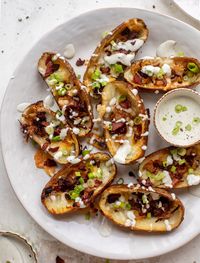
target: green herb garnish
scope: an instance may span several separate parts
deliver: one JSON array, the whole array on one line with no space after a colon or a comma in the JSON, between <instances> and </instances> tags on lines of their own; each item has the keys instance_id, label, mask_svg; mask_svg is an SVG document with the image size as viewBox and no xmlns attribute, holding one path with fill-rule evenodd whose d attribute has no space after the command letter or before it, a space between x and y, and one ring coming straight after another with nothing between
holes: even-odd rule
<instances>
[{"instance_id":1,"label":"green herb garnish","mask_svg":"<svg viewBox=\"0 0 200 263\"><path fill-rule=\"evenodd\" d=\"M92 74L91 76L92 80L96 80L100 78L101 74L100 70L98 69L96 69Z\"/></svg>"},{"instance_id":2,"label":"green herb garnish","mask_svg":"<svg viewBox=\"0 0 200 263\"><path fill-rule=\"evenodd\" d=\"M61 140L60 136L58 135L59 136L55 136L50 140L53 142L57 142Z\"/></svg>"},{"instance_id":3,"label":"green herb garnish","mask_svg":"<svg viewBox=\"0 0 200 263\"><path fill-rule=\"evenodd\" d=\"M177 104L175 107L175 112L178 113L182 112L187 111L187 107L180 104Z\"/></svg>"},{"instance_id":4,"label":"green herb garnish","mask_svg":"<svg viewBox=\"0 0 200 263\"><path fill-rule=\"evenodd\" d=\"M194 62L189 62L187 65L188 70L194 73L199 73L200 71L200 70L197 64L193 63Z\"/></svg>"},{"instance_id":5,"label":"green herb garnish","mask_svg":"<svg viewBox=\"0 0 200 263\"><path fill-rule=\"evenodd\" d=\"M192 126L189 124L188 123L185 127L185 130L190 131L192 130Z\"/></svg>"},{"instance_id":6,"label":"green herb garnish","mask_svg":"<svg viewBox=\"0 0 200 263\"><path fill-rule=\"evenodd\" d=\"M121 64L116 64L112 65L113 69L116 74L119 74L124 72L123 67Z\"/></svg>"},{"instance_id":7,"label":"green herb garnish","mask_svg":"<svg viewBox=\"0 0 200 263\"><path fill-rule=\"evenodd\" d=\"M200 118L198 117L194 117L192 121L193 124L199 124L200 122Z\"/></svg>"}]
</instances>

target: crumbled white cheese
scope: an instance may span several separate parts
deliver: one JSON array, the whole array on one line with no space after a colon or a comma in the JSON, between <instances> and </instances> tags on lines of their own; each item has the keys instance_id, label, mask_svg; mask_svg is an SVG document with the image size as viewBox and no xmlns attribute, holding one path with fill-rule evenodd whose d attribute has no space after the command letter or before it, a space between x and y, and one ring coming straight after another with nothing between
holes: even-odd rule
<instances>
[{"instance_id":1,"label":"crumbled white cheese","mask_svg":"<svg viewBox=\"0 0 200 263\"><path fill-rule=\"evenodd\" d=\"M56 200L56 196L55 195L51 195L50 198L51 201L55 201Z\"/></svg>"},{"instance_id":2,"label":"crumbled white cheese","mask_svg":"<svg viewBox=\"0 0 200 263\"><path fill-rule=\"evenodd\" d=\"M170 224L169 221L170 220L164 220L164 221L166 228L167 231L171 231L171 229L172 229Z\"/></svg>"},{"instance_id":3,"label":"crumbled white cheese","mask_svg":"<svg viewBox=\"0 0 200 263\"><path fill-rule=\"evenodd\" d=\"M110 106L114 106L115 105L117 101L115 97L111 99L109 104Z\"/></svg>"},{"instance_id":4,"label":"crumbled white cheese","mask_svg":"<svg viewBox=\"0 0 200 263\"><path fill-rule=\"evenodd\" d=\"M155 90L154 92L155 94L159 94L160 91L159 90Z\"/></svg>"},{"instance_id":5,"label":"crumbled white cheese","mask_svg":"<svg viewBox=\"0 0 200 263\"><path fill-rule=\"evenodd\" d=\"M49 125L45 127L45 131L48 135L52 135L54 132L54 126L51 122Z\"/></svg>"},{"instance_id":6,"label":"crumbled white cheese","mask_svg":"<svg viewBox=\"0 0 200 263\"><path fill-rule=\"evenodd\" d=\"M133 186L133 183L129 183L127 187L130 188Z\"/></svg>"},{"instance_id":7,"label":"crumbled white cheese","mask_svg":"<svg viewBox=\"0 0 200 263\"><path fill-rule=\"evenodd\" d=\"M141 171L139 169L138 176L141 177L143 176L141 175L143 175Z\"/></svg>"},{"instance_id":8,"label":"crumbled white cheese","mask_svg":"<svg viewBox=\"0 0 200 263\"><path fill-rule=\"evenodd\" d=\"M80 130L80 129L76 127L75 126L72 130L74 134L77 134L75 135L79 134Z\"/></svg>"},{"instance_id":9,"label":"crumbled white cheese","mask_svg":"<svg viewBox=\"0 0 200 263\"><path fill-rule=\"evenodd\" d=\"M141 72L142 72L147 75L151 77L152 76L155 74L158 74L159 70L160 72L160 67L155 67L151 65L146 65L148 66L143 66L141 70Z\"/></svg>"},{"instance_id":10,"label":"crumbled white cheese","mask_svg":"<svg viewBox=\"0 0 200 263\"><path fill-rule=\"evenodd\" d=\"M127 214L128 219L132 220L133 222L135 219L135 215L133 211L128 211Z\"/></svg>"},{"instance_id":11,"label":"crumbled white cheese","mask_svg":"<svg viewBox=\"0 0 200 263\"><path fill-rule=\"evenodd\" d=\"M67 156L67 161L73 164L77 164L78 163L82 160L78 158L77 158L74 156L69 156L68 158Z\"/></svg>"},{"instance_id":12,"label":"crumbled white cheese","mask_svg":"<svg viewBox=\"0 0 200 263\"><path fill-rule=\"evenodd\" d=\"M168 171L165 170L163 171L164 177L162 180L163 184L165 184L165 186L172 188L172 180Z\"/></svg>"},{"instance_id":13,"label":"crumbled white cheese","mask_svg":"<svg viewBox=\"0 0 200 263\"><path fill-rule=\"evenodd\" d=\"M154 192L156 191L150 186L148 188L149 191Z\"/></svg>"},{"instance_id":14,"label":"crumbled white cheese","mask_svg":"<svg viewBox=\"0 0 200 263\"><path fill-rule=\"evenodd\" d=\"M163 64L162 69L163 71L168 77L171 76L171 67L167 64Z\"/></svg>"},{"instance_id":15,"label":"crumbled white cheese","mask_svg":"<svg viewBox=\"0 0 200 263\"><path fill-rule=\"evenodd\" d=\"M168 166L173 164L173 160L171 155L168 155L166 161L166 165Z\"/></svg>"},{"instance_id":16,"label":"crumbled white cheese","mask_svg":"<svg viewBox=\"0 0 200 263\"><path fill-rule=\"evenodd\" d=\"M54 154L54 158L57 160L61 160L60 159L63 155L64 154L60 151L58 151Z\"/></svg>"},{"instance_id":17,"label":"crumbled white cheese","mask_svg":"<svg viewBox=\"0 0 200 263\"><path fill-rule=\"evenodd\" d=\"M62 130L61 128L60 136L61 140L64 140L67 134L68 130L68 128L63 128Z\"/></svg>"},{"instance_id":18,"label":"crumbled white cheese","mask_svg":"<svg viewBox=\"0 0 200 263\"><path fill-rule=\"evenodd\" d=\"M189 174L187 177L188 186L189 184L190 186L193 185L198 185L200 182L200 176L195 175L193 174Z\"/></svg>"}]
</instances>

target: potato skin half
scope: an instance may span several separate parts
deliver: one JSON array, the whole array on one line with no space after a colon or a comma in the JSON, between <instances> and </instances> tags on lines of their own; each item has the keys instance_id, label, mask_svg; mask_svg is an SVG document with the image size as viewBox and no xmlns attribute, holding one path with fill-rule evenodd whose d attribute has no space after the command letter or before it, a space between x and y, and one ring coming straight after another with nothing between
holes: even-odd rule
<instances>
[{"instance_id":1,"label":"potato skin half","mask_svg":"<svg viewBox=\"0 0 200 263\"><path fill-rule=\"evenodd\" d=\"M192 78L188 78L187 80L180 78L183 80L180 82L177 77L177 81L171 79L171 77L165 77L167 84L164 82L161 84L157 85L151 82L146 84L144 83L140 83L134 81L135 76L138 76L138 72L141 70L142 66L149 65L155 65L157 66L165 64L163 63L169 64L172 68L183 67L183 69L187 70L187 64L190 63L195 63L199 68L200 70L200 63L197 59L188 57L162 58L158 57L154 59L143 59L135 61L129 68L127 68L124 74L125 79L135 87L142 90L147 92L156 91L156 90L165 92L171 90L178 88L190 88L194 87L200 83L200 72L196 74L195 80L192 80ZM140 78L143 79L143 77Z\"/></svg>"},{"instance_id":2,"label":"potato skin half","mask_svg":"<svg viewBox=\"0 0 200 263\"><path fill-rule=\"evenodd\" d=\"M97 67L98 66L100 57L104 51L105 47L109 45L112 41L117 41L119 38L121 33L127 28L131 31L135 31L139 34L139 38L145 42L147 40L149 32L147 27L143 20L138 18L133 18L124 22L111 31L108 35L104 37L98 46L97 46L90 59L86 70L83 78L83 82L85 86L86 86L89 93L91 92L91 85L92 81L91 76ZM111 79L115 80L114 78Z\"/></svg>"},{"instance_id":3,"label":"potato skin half","mask_svg":"<svg viewBox=\"0 0 200 263\"><path fill-rule=\"evenodd\" d=\"M111 184L115 177L117 169L114 163L110 163L108 167L106 167L106 163L110 160L110 155L103 153L90 154L90 158L86 161L94 160L100 163L104 169L104 173L106 168L108 173L103 180L101 184L94 189L91 196L89 197L89 201L85 204L84 208L79 207L75 205L75 201L71 199L71 206L66 205L66 200L65 196L68 192L66 182L67 182L72 171L78 171L79 167L84 165L85 161L82 159L80 163L76 164L67 164L51 178L44 188L41 195L41 200L43 204L49 213L56 215L57 214L62 214L69 213L89 207L90 205L101 192L107 187ZM60 179L66 188L63 192L59 189ZM59 198L57 202L55 198ZM51 197L54 196L54 198Z\"/></svg>"},{"instance_id":4,"label":"potato skin half","mask_svg":"<svg viewBox=\"0 0 200 263\"><path fill-rule=\"evenodd\" d=\"M142 188L137 186L133 186L129 187L126 185L112 185L105 190L102 194L99 202L99 206L103 214L114 223L119 226L133 231L152 232L157 232L164 233L175 229L180 225L184 218L184 208L182 202L177 198L173 199L170 193L163 189L153 188L149 189L144 187ZM110 194L117 194L124 195L131 194L134 193L141 193L146 194L150 193L157 194L164 197L168 199L172 202L175 207L179 207L176 210L168 220L170 223L171 229L167 231L166 226L163 219L156 222L157 218L146 219L142 218L136 218L136 224L133 226L125 226L124 221L119 219L119 216L115 217L115 213L108 205L107 199Z\"/></svg>"},{"instance_id":5,"label":"potato skin half","mask_svg":"<svg viewBox=\"0 0 200 263\"><path fill-rule=\"evenodd\" d=\"M50 148L59 148L58 151L60 148L64 148L66 147L67 149L73 146L75 151L75 156L78 156L80 150L79 147L79 143L76 136L71 132L69 127L67 124L63 125L63 128L68 128L67 134L65 139L58 142L49 142L48 134L46 133L43 137L35 133L33 128L34 128L32 124L32 119L37 113L44 112L56 119L56 115L55 112L51 111L51 110L44 107L43 101L39 101L37 102L32 104L25 109L20 119L20 123L22 131L26 137L27 141L29 137L35 141L41 148L43 150L49 153L54 159L57 163L64 164L68 162L69 161L58 161L60 160L54 158L54 154L56 153L48 150Z\"/></svg>"},{"instance_id":6,"label":"potato skin half","mask_svg":"<svg viewBox=\"0 0 200 263\"><path fill-rule=\"evenodd\" d=\"M93 124L92 120L93 118L92 109L90 100L89 96L86 91L86 87L79 81L72 67L67 60L63 57L55 53L51 52L44 52L38 62L38 70L40 74L45 81L48 86L51 90L51 92L55 99L60 109L62 110L64 109L62 108L67 106L67 100L69 100L68 91L66 95L62 96L60 96L52 89L48 83L48 77L45 77L45 73L47 68L46 62L49 56L50 57L56 57L56 59L52 62L56 64L54 65L59 65L58 73L59 72L60 72L67 83L70 83L77 92L78 97L79 96L80 100L79 104L83 104L86 115L88 119L87 123L85 124L86 128L82 128L79 124L80 131L78 135L79 137L83 137L91 131ZM66 112L66 118L68 123L72 128L77 126L68 118L68 114ZM82 109L79 110L82 111Z\"/></svg>"},{"instance_id":7,"label":"potato skin half","mask_svg":"<svg viewBox=\"0 0 200 263\"><path fill-rule=\"evenodd\" d=\"M150 154L147 156L145 158L141 163L139 167L139 169L140 181L144 179L145 179L144 172L144 170L147 170L144 167L153 161L153 162L159 160L162 162L166 160L167 156L171 155L170 151L172 151L175 149L182 149L180 148L170 146L159 150ZM152 184L154 187L166 189L170 189L175 188L173 189L192 187L188 184L187 179L188 174L189 176L188 167L187 172L183 172L183 177L177 181L176 184L173 184L172 182L172 187L169 187L164 184L158 184L154 185L153 181ZM183 148L188 152L190 152L194 151L197 155L199 159L200 157L200 143L199 143L187 148ZM200 176L200 167L196 170L195 174L198 176ZM190 165L189 164L188 161L186 159L186 164ZM168 168L163 168L163 170L166 170ZM184 156L181 157L184 159ZM173 183L173 179L172 177L172 181Z\"/></svg>"},{"instance_id":8,"label":"potato skin half","mask_svg":"<svg viewBox=\"0 0 200 263\"><path fill-rule=\"evenodd\" d=\"M106 108L109 107L109 103L112 98L116 98L121 94L125 95L129 100L132 104L131 108L132 112L136 117L140 115L146 116L144 120L142 120L141 124L141 128L140 135L147 133L147 135L141 136L136 142L134 138L134 134L129 138L129 142L132 147L131 153L128 158L126 158L125 164L131 163L140 158L144 155L145 151L142 147L147 145L148 139L149 115L144 106L143 102L138 94L137 89L133 89L132 85L128 84L127 82L119 81L115 81L108 84L104 89L102 93L102 105L98 110L100 118L104 121L108 121L105 118L106 112ZM112 137L108 128L104 124L104 132L106 140L107 146L112 156L116 156L115 155L120 146ZM112 119L108 120L112 122Z\"/></svg>"}]
</instances>

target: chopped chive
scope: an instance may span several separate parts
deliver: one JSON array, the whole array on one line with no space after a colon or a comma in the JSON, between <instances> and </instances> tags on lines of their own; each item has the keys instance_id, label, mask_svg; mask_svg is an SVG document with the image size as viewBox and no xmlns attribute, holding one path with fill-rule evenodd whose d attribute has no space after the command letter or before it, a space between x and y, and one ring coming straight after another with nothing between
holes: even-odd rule
<instances>
[{"instance_id":1,"label":"chopped chive","mask_svg":"<svg viewBox=\"0 0 200 263\"><path fill-rule=\"evenodd\" d=\"M62 87L64 88L60 88L57 92L59 96L63 96L66 95L67 91L66 88Z\"/></svg>"},{"instance_id":2,"label":"chopped chive","mask_svg":"<svg viewBox=\"0 0 200 263\"><path fill-rule=\"evenodd\" d=\"M170 170L173 174L174 173L176 172L176 167L173 165Z\"/></svg>"},{"instance_id":3,"label":"chopped chive","mask_svg":"<svg viewBox=\"0 0 200 263\"><path fill-rule=\"evenodd\" d=\"M178 58L179 57L183 57L185 55L184 52L181 51L177 53Z\"/></svg>"},{"instance_id":4,"label":"chopped chive","mask_svg":"<svg viewBox=\"0 0 200 263\"><path fill-rule=\"evenodd\" d=\"M192 126L189 124L188 123L185 127L185 130L190 131L192 130Z\"/></svg>"},{"instance_id":5,"label":"chopped chive","mask_svg":"<svg viewBox=\"0 0 200 263\"><path fill-rule=\"evenodd\" d=\"M163 117L162 120L165 121L168 119L165 117Z\"/></svg>"},{"instance_id":6,"label":"chopped chive","mask_svg":"<svg viewBox=\"0 0 200 263\"><path fill-rule=\"evenodd\" d=\"M189 62L187 65L188 70L194 73L199 73L200 71L200 70L197 64L193 63L194 62Z\"/></svg>"},{"instance_id":7,"label":"chopped chive","mask_svg":"<svg viewBox=\"0 0 200 263\"><path fill-rule=\"evenodd\" d=\"M127 203L126 205L126 209L129 210L131 210L131 206L130 203Z\"/></svg>"},{"instance_id":8,"label":"chopped chive","mask_svg":"<svg viewBox=\"0 0 200 263\"><path fill-rule=\"evenodd\" d=\"M78 171L79 172L75 172L75 176L80 177L81 175L82 174Z\"/></svg>"},{"instance_id":9,"label":"chopped chive","mask_svg":"<svg viewBox=\"0 0 200 263\"><path fill-rule=\"evenodd\" d=\"M194 117L192 121L193 124L199 124L200 122L200 118L198 117Z\"/></svg>"},{"instance_id":10,"label":"chopped chive","mask_svg":"<svg viewBox=\"0 0 200 263\"><path fill-rule=\"evenodd\" d=\"M178 113L182 112L187 111L187 107L180 104L177 104L175 107L175 112Z\"/></svg>"},{"instance_id":11,"label":"chopped chive","mask_svg":"<svg viewBox=\"0 0 200 263\"><path fill-rule=\"evenodd\" d=\"M92 80L96 80L100 78L101 74L101 71L98 69L96 69L92 74L91 76Z\"/></svg>"},{"instance_id":12,"label":"chopped chive","mask_svg":"<svg viewBox=\"0 0 200 263\"><path fill-rule=\"evenodd\" d=\"M90 154L90 150L87 149L82 151L82 155L85 156L88 154Z\"/></svg>"},{"instance_id":13,"label":"chopped chive","mask_svg":"<svg viewBox=\"0 0 200 263\"><path fill-rule=\"evenodd\" d=\"M189 168L188 171L189 174L191 174L195 171L191 168Z\"/></svg>"},{"instance_id":14,"label":"chopped chive","mask_svg":"<svg viewBox=\"0 0 200 263\"><path fill-rule=\"evenodd\" d=\"M118 63L114 64L113 63L112 67L115 73L119 74L124 72L123 67L121 64L116 64Z\"/></svg>"},{"instance_id":15,"label":"chopped chive","mask_svg":"<svg viewBox=\"0 0 200 263\"><path fill-rule=\"evenodd\" d=\"M61 140L60 136L58 135L59 136L55 136L51 139L53 142L57 142Z\"/></svg>"},{"instance_id":16,"label":"chopped chive","mask_svg":"<svg viewBox=\"0 0 200 263\"><path fill-rule=\"evenodd\" d=\"M81 176L79 179L79 182L82 184L84 184L84 180Z\"/></svg>"},{"instance_id":17,"label":"chopped chive","mask_svg":"<svg viewBox=\"0 0 200 263\"><path fill-rule=\"evenodd\" d=\"M118 100L120 102L126 101L127 98L126 95L121 95Z\"/></svg>"},{"instance_id":18,"label":"chopped chive","mask_svg":"<svg viewBox=\"0 0 200 263\"><path fill-rule=\"evenodd\" d=\"M185 159L181 159L178 161L179 165L185 164L184 163L186 162Z\"/></svg>"}]
</instances>

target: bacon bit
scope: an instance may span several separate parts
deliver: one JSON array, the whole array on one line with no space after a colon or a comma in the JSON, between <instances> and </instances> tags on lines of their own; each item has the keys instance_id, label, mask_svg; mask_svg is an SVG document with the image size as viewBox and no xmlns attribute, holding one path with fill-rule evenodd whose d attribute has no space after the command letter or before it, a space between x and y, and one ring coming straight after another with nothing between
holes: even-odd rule
<instances>
[{"instance_id":1,"label":"bacon bit","mask_svg":"<svg viewBox=\"0 0 200 263\"><path fill-rule=\"evenodd\" d=\"M112 129L111 133L124 134L125 134L127 129L126 128L126 124L123 122L119 122L115 123L112 123Z\"/></svg>"},{"instance_id":2,"label":"bacon bit","mask_svg":"<svg viewBox=\"0 0 200 263\"><path fill-rule=\"evenodd\" d=\"M38 149L35 154L34 158L36 167L41 169L45 169L43 170L50 176L54 175L56 170L55 171L56 164L52 158L49 154L45 152L41 149ZM54 162L54 166L48 166L50 163L50 161L52 165L53 163L51 162Z\"/></svg>"},{"instance_id":3,"label":"bacon bit","mask_svg":"<svg viewBox=\"0 0 200 263\"><path fill-rule=\"evenodd\" d=\"M43 147L41 147L44 152L47 148L49 144L50 143L46 142L41 146Z\"/></svg>"},{"instance_id":4,"label":"bacon bit","mask_svg":"<svg viewBox=\"0 0 200 263\"><path fill-rule=\"evenodd\" d=\"M65 262L61 257L57 256L56 259L56 263L65 263Z\"/></svg>"},{"instance_id":5,"label":"bacon bit","mask_svg":"<svg viewBox=\"0 0 200 263\"><path fill-rule=\"evenodd\" d=\"M129 51L126 50L121 48L122 49L120 49L116 52L122 53L127 55L128 53L129 55Z\"/></svg>"},{"instance_id":6,"label":"bacon bit","mask_svg":"<svg viewBox=\"0 0 200 263\"><path fill-rule=\"evenodd\" d=\"M118 200L118 198L122 195L118 194L112 194L108 195L107 201L109 202L107 203L111 203L109 204L113 203Z\"/></svg>"},{"instance_id":7,"label":"bacon bit","mask_svg":"<svg viewBox=\"0 0 200 263\"><path fill-rule=\"evenodd\" d=\"M126 100L119 103L121 107L125 109L129 109L131 106L131 105L130 101L126 99Z\"/></svg>"},{"instance_id":8,"label":"bacon bit","mask_svg":"<svg viewBox=\"0 0 200 263\"><path fill-rule=\"evenodd\" d=\"M44 161L44 166L50 167L54 167L57 166L56 162L52 159L46 159L48 160Z\"/></svg>"},{"instance_id":9,"label":"bacon bit","mask_svg":"<svg viewBox=\"0 0 200 263\"><path fill-rule=\"evenodd\" d=\"M100 71L104 74L108 74L110 72L110 68L108 67L102 66L101 68L100 66Z\"/></svg>"},{"instance_id":10,"label":"bacon bit","mask_svg":"<svg viewBox=\"0 0 200 263\"><path fill-rule=\"evenodd\" d=\"M85 61L83 58L83 61L80 57L76 62L76 66L80 66L84 65Z\"/></svg>"},{"instance_id":11,"label":"bacon bit","mask_svg":"<svg viewBox=\"0 0 200 263\"><path fill-rule=\"evenodd\" d=\"M128 39L134 39L138 37L138 32L134 31L131 31L128 35Z\"/></svg>"},{"instance_id":12,"label":"bacon bit","mask_svg":"<svg viewBox=\"0 0 200 263\"><path fill-rule=\"evenodd\" d=\"M45 127L46 127L50 124L48 122L44 121L42 121L41 124L42 125Z\"/></svg>"},{"instance_id":13,"label":"bacon bit","mask_svg":"<svg viewBox=\"0 0 200 263\"><path fill-rule=\"evenodd\" d=\"M58 151L59 147L54 147L56 148L51 148L47 149L50 150L48 151L54 153Z\"/></svg>"},{"instance_id":14,"label":"bacon bit","mask_svg":"<svg viewBox=\"0 0 200 263\"><path fill-rule=\"evenodd\" d=\"M164 78L161 80L156 80L156 83L154 83L158 86L166 86L167 84L166 78L165 80Z\"/></svg>"},{"instance_id":15,"label":"bacon bit","mask_svg":"<svg viewBox=\"0 0 200 263\"><path fill-rule=\"evenodd\" d=\"M46 59L45 64L46 65L51 61L52 55L48 55Z\"/></svg>"},{"instance_id":16,"label":"bacon bit","mask_svg":"<svg viewBox=\"0 0 200 263\"><path fill-rule=\"evenodd\" d=\"M51 61L49 61L47 65L45 66L47 66L46 71L44 76L45 78L52 74L54 72L58 70L59 68L59 64L55 64Z\"/></svg>"},{"instance_id":17,"label":"bacon bit","mask_svg":"<svg viewBox=\"0 0 200 263\"><path fill-rule=\"evenodd\" d=\"M137 73L136 73L133 78L133 82L137 84L140 84L141 86L142 82L142 77Z\"/></svg>"},{"instance_id":18,"label":"bacon bit","mask_svg":"<svg viewBox=\"0 0 200 263\"><path fill-rule=\"evenodd\" d=\"M94 187L98 187L102 182L100 180L96 179L95 179L94 183L95 181Z\"/></svg>"}]
</instances>

